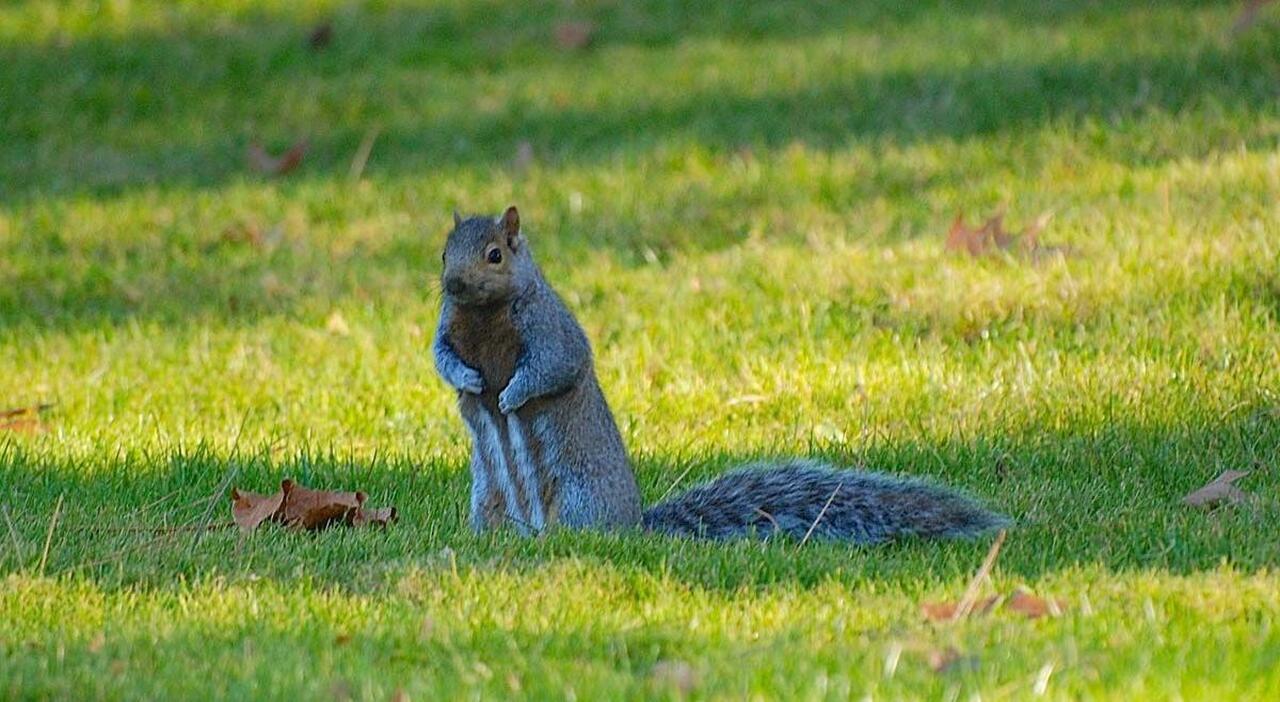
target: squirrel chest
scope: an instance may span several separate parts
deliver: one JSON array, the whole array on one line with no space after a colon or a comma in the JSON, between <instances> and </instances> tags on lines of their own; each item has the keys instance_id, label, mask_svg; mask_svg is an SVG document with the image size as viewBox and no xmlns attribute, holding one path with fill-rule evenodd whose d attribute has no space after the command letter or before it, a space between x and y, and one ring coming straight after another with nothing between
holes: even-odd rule
<instances>
[{"instance_id":1,"label":"squirrel chest","mask_svg":"<svg viewBox=\"0 0 1280 702\"><path fill-rule=\"evenodd\" d=\"M481 373L485 387L482 396L487 402L496 402L497 395L506 387L512 376L521 350L520 337L512 318L510 306L505 304L487 308L455 308L448 329L449 339L459 357L467 364Z\"/></svg>"}]
</instances>

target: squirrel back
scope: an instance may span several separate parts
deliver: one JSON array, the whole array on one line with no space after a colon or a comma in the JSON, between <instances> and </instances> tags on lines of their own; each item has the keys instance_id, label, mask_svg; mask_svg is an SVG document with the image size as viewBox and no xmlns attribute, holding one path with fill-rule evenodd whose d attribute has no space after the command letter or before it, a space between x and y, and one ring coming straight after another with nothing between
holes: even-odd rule
<instances>
[{"instance_id":1,"label":"squirrel back","mask_svg":"<svg viewBox=\"0 0 1280 702\"><path fill-rule=\"evenodd\" d=\"M638 487L616 423L596 379L590 345L579 323L546 281L532 257L514 206L498 217L455 218L444 252L444 301L434 349L438 372L459 394L459 406L473 436L472 525L481 530L510 519L523 533L557 523L573 528L614 529L641 526L652 532L718 539L779 534L874 543L901 536L971 537L1009 522L953 491L921 480L839 468L799 459L742 467L642 512Z\"/></svg>"}]
</instances>

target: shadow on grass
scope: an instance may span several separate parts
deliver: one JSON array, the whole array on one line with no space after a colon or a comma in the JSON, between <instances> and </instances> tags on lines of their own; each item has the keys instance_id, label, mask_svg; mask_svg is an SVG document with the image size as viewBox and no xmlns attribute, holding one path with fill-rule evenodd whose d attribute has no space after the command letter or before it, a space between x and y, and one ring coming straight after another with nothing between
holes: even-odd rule
<instances>
[{"instance_id":1,"label":"shadow on grass","mask_svg":"<svg viewBox=\"0 0 1280 702\"><path fill-rule=\"evenodd\" d=\"M336 14L336 41L329 50L313 55L303 41L312 21L268 12L170 34L142 31L55 44L14 42L0 49L0 93L22 98L0 101L0 204L18 206L18 243L36 263L6 280L0 293L0 325L95 326L133 320L246 319L296 310L306 298L345 298L369 276L432 277L438 252L411 236L340 261L319 253L296 260L236 250L217 239L217 232L238 222L213 223L206 242L155 232L160 245L65 242L60 232L77 224L56 205L66 199L102 199L150 189L205 190L247 180L244 144L259 135L288 141L304 129L313 143L305 164L281 189L320 219L329 211L314 187L345 177L352 154L375 122L383 127L368 177L385 180L431 172L490 172L508 167L519 143L528 140L550 169L589 166L652 153L661 144L695 145L728 159L744 147L778 150L796 142L821 151L859 142L886 147L936 139L960 140L1027 133L1057 123L1104 120L1112 131L1142 132L1144 115L1192 109L1274 111L1271 58L1254 43L1173 47L1159 55L1132 55L1118 47L1115 57L972 60L930 69L851 72L825 83L741 93L714 84L663 103L620 99L594 108L574 99L571 70L547 74L547 91L569 91L564 107L532 106L509 94L494 110L472 109L488 85L544 67L589 67L608 72L605 49L626 46L652 58L693 37L745 44L805 38L855 29L894 40L922 21L943 25L955 10L944 3L778 2L751 5L653 2L598 7L599 41L585 54L549 49L547 35L564 10L559 3L514 6L499 2L417 9L393 4L385 13ZM1123 18L1148 8L1144 3L1077 4L988 1L964 8L966 18L1007 25L1010 33L1057 26L1063 22ZM913 199L924 188L953 186L971 177L963 163L930 181L908 167L880 168L857 182L824 185L814 198L834 211L883 197ZM1189 158L1222 145L1207 136L1173 144L1141 138L1116 140L1110 158L1134 165ZM590 247L644 249L658 233L636 234L633 222L591 221L582 227L593 234L612 228L620 233L588 239ZM715 218L702 236L671 243L671 248L714 249L741 240ZM694 193L687 208L672 202L674 217L731 209L730 196ZM295 293L254 294L289 277L315 283ZM1272 145L1275 136L1258 131L1236 135L1241 146ZM437 101L458 105L428 120L417 111ZM440 212L442 229L450 203L444 195L427 209ZM320 95L300 95L298 86L314 84Z\"/></svg>"},{"instance_id":2,"label":"shadow on grass","mask_svg":"<svg viewBox=\"0 0 1280 702\"><path fill-rule=\"evenodd\" d=\"M0 450L0 491L17 529L0 558L0 573L34 565L59 496L65 503L50 549L46 573L84 576L104 586L158 585L215 573L222 577L307 578L354 590L376 589L404 568L537 569L562 559L604 564L621 572L663 574L709 589L888 582L907 586L964 579L981 559L988 543L911 540L874 547L784 541L713 543L628 534L557 532L543 539L520 539L509 533L471 535L465 525L467 478L463 465L400 455L355 461L325 454L304 454L284 460L249 454L228 457L204 448L165 455L67 461L10 445ZM1224 560L1249 571L1280 565L1280 546L1260 524L1273 523L1280 511L1274 500L1208 513L1183 506L1180 498L1225 470L1280 464L1280 411L1260 404L1236 412L1230 421L1204 426L1152 426L1111 421L1093 431L1014 436L995 435L929 443L901 442L874 445L858 454L831 450L820 454L834 462L927 477L969 492L1018 520L1000 559L1001 572L1031 579L1078 565L1096 564L1112 570L1160 569L1181 573L1217 568ZM227 481L249 490L271 490L285 475L319 488L366 490L372 503L397 505L402 521L386 531L333 529L316 535L266 528L244 539L229 527L196 535L186 531L151 534L145 529L229 520L229 499L217 489ZM721 454L679 458L641 456L637 470L647 502L656 500L685 467L693 466L684 485L708 478L752 457ZM1274 493L1275 471L1259 469L1243 486L1260 495Z\"/></svg>"},{"instance_id":3,"label":"shadow on grass","mask_svg":"<svg viewBox=\"0 0 1280 702\"><path fill-rule=\"evenodd\" d=\"M253 177L244 164L245 144L264 133L284 143L306 133L312 146L298 177L326 180L345 176L354 153L374 123L381 125L377 154L366 170L369 177L410 175L429 171L509 168L521 142L529 142L549 168L576 167L644 153L663 143L696 144L723 154L749 148L773 149L795 143L830 150L853 143L903 145L938 138L961 140L1099 118L1113 127L1151 113L1176 113L1194 107L1272 109L1275 93L1267 56L1241 44L1172 49L1166 55L958 62L955 67L855 72L823 84L737 95L716 84L662 104L623 102L601 107L528 105L511 96L496 110L466 107L483 96L468 90L442 90L433 71L446 70L447 86L479 70L526 72L533 65L593 61L543 49L483 48L488 32L461 29L482 24L465 18L442 26L402 10L362 34L356 48L330 56L312 57L301 44L308 27L277 20L230 34L146 35L91 40L62 49L23 45L0 51L0 74L14 85L51 80L62 98L75 105L74 119L52 123L45 101L29 100L9 109L11 157L0 162L0 201L84 194L105 198L141 188L208 188ZM1196 155L1197 145L1170 145L1115 155L1120 161L1139 163ZM834 5L824 5L811 24L833 32L852 21ZM426 117L407 108L422 100L457 102L456 109ZM919 10L889 11L870 26L908 24ZM430 32L421 49L401 39L405 28L422 25ZM1030 24L1011 9L1006 16L994 5L987 11L1011 22L1013 32ZM546 92L574 91L563 74L551 74ZM94 142L102 133L129 144L128 153ZM310 80L322 94L300 102L296 87ZM749 30L726 32L726 40L749 42L759 37ZM1241 145L1272 144L1273 135L1250 134ZM172 94L156 95L156 86L172 87ZM298 111L316 115L300 125ZM1107 6L1118 13L1130 10L1117 3Z\"/></svg>"}]
</instances>

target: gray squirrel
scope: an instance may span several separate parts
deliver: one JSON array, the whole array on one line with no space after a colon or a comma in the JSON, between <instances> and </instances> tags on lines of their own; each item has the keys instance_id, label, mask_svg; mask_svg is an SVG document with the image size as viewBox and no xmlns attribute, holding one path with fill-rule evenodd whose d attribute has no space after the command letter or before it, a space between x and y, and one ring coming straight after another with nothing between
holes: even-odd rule
<instances>
[{"instance_id":1,"label":"gray squirrel","mask_svg":"<svg viewBox=\"0 0 1280 702\"><path fill-rule=\"evenodd\" d=\"M815 461L794 459L743 466L644 511L639 491L620 433L597 380L585 332L535 264L514 205L498 216L461 218L457 213L443 252L443 303L433 349L438 374L457 391L460 411L472 437L470 522L478 532L509 522L522 533L541 532L555 523L568 528L614 530L639 527L651 532L716 539L784 533L796 538L841 539L868 545L903 536L970 537L1007 525L1009 520L952 491L921 480L829 466Z\"/></svg>"}]
</instances>

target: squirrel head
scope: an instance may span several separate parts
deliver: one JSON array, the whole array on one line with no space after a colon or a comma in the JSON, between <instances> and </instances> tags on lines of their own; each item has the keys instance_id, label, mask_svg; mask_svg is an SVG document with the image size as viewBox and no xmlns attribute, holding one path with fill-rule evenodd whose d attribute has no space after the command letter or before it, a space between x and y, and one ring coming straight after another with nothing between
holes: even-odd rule
<instances>
[{"instance_id":1,"label":"squirrel head","mask_svg":"<svg viewBox=\"0 0 1280 702\"><path fill-rule=\"evenodd\" d=\"M519 213L514 205L497 217L475 216L464 219L455 212L453 229L449 233L442 257L443 266L442 285L445 295L454 303L463 306L491 306L512 300L530 283L535 271L525 238L520 229Z\"/></svg>"}]
</instances>

